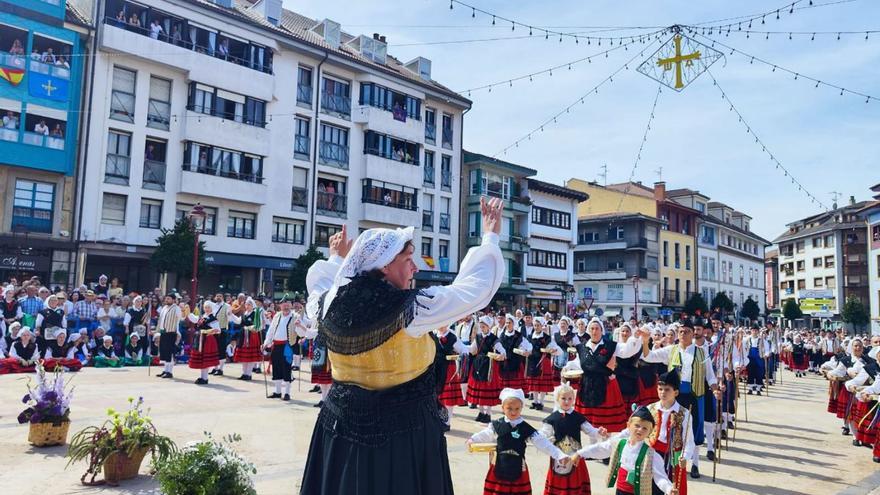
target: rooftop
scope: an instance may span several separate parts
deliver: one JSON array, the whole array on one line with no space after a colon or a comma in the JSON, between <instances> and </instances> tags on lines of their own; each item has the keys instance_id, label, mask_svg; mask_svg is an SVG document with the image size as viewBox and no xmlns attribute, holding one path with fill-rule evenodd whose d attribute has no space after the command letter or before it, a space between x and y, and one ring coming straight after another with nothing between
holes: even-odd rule
<instances>
[{"instance_id":1,"label":"rooftop","mask_svg":"<svg viewBox=\"0 0 880 495\"><path fill-rule=\"evenodd\" d=\"M850 204L846 205L833 210L810 216L800 220L787 224L789 230L776 238L773 242L777 243L825 232L836 230L864 227L866 225L861 221L839 221L841 215L860 214L868 207L873 205L874 201L866 201L856 202L854 201ZM806 225L812 225L807 228Z\"/></svg>"},{"instance_id":2,"label":"rooftop","mask_svg":"<svg viewBox=\"0 0 880 495\"><path fill-rule=\"evenodd\" d=\"M485 164L492 165L506 169L520 176L528 177L537 175L537 170L508 162L485 155L464 150L464 164Z\"/></svg>"},{"instance_id":3,"label":"rooftop","mask_svg":"<svg viewBox=\"0 0 880 495\"><path fill-rule=\"evenodd\" d=\"M698 191L687 188L681 188L675 189L667 190L667 197L672 198L672 197L687 196L696 195L708 200L710 197L706 196Z\"/></svg>"},{"instance_id":4,"label":"rooftop","mask_svg":"<svg viewBox=\"0 0 880 495\"><path fill-rule=\"evenodd\" d=\"M605 185L606 188L620 192L654 199L654 192L653 188L646 186L640 182L626 182L622 183Z\"/></svg>"},{"instance_id":5,"label":"rooftop","mask_svg":"<svg viewBox=\"0 0 880 495\"><path fill-rule=\"evenodd\" d=\"M535 190L575 200L579 202L585 201L589 198L588 194L562 186L538 180L533 178L528 178L528 188L531 190Z\"/></svg>"}]
</instances>

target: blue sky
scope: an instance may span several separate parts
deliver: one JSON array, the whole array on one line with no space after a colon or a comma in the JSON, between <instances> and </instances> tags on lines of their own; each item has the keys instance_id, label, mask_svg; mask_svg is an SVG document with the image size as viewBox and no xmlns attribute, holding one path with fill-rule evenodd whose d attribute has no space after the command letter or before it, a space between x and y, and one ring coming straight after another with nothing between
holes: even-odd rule
<instances>
[{"instance_id":1,"label":"blue sky","mask_svg":"<svg viewBox=\"0 0 880 495\"><path fill-rule=\"evenodd\" d=\"M861 200L870 198L868 187L880 181L880 102L853 96L840 96L838 91L777 71L715 45L726 55L710 69L719 83L762 141L808 190L830 207L832 191ZM664 88L634 178L650 185L657 180L660 166L668 188L690 187L753 216L752 230L772 241L790 221L820 211L764 154L705 73L680 93ZM528 32L477 14L458 5L451 11L447 0L363 2L320 0L284 0L285 7L318 19L329 18L341 23L344 30L355 35L378 32L388 37L389 53L405 61L420 55L433 60L433 79L457 91L520 76L591 55L610 47L542 37L448 44L435 42L523 36ZM608 165L608 183L627 181L633 168L658 85L635 71L635 62L553 124L499 158L538 169L540 179L558 183L572 177L599 181L600 166ZM846 0L834 5L804 9L768 16L764 25L754 22L753 30L786 32L777 34L714 36L718 41L778 65L853 90L880 97L880 32L865 39L864 30L880 29L880 1ZM465 148L492 156L573 102L639 52L644 45L635 45L627 51L620 50L534 79L471 94L473 108L465 117ZM472 5L529 24L567 32L598 31L606 27L690 24L763 12L783 5L772 1L590 1L561 0L525 1L473 0ZM855 35L798 36L788 39L788 32L862 31ZM602 33L627 36L641 31L628 30ZM836 0L814 0L815 5ZM647 59L652 50L636 60Z\"/></svg>"}]
</instances>

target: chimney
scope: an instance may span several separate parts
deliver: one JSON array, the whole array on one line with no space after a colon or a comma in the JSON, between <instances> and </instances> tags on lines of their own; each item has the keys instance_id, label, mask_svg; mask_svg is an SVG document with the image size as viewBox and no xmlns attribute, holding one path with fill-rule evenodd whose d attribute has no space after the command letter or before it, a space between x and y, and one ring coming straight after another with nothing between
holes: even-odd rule
<instances>
[{"instance_id":1,"label":"chimney","mask_svg":"<svg viewBox=\"0 0 880 495\"><path fill-rule=\"evenodd\" d=\"M379 33L373 33L373 39L375 40L379 40L380 38L380 37Z\"/></svg>"},{"instance_id":2,"label":"chimney","mask_svg":"<svg viewBox=\"0 0 880 495\"><path fill-rule=\"evenodd\" d=\"M666 186L664 181L654 182L654 195L655 201L662 201L666 199Z\"/></svg>"},{"instance_id":3,"label":"chimney","mask_svg":"<svg viewBox=\"0 0 880 495\"><path fill-rule=\"evenodd\" d=\"M850 202L850 206L854 206L856 203L855 197L851 195L849 200Z\"/></svg>"},{"instance_id":4,"label":"chimney","mask_svg":"<svg viewBox=\"0 0 880 495\"><path fill-rule=\"evenodd\" d=\"M379 40L380 41L383 43L387 43L385 35L380 35Z\"/></svg>"},{"instance_id":5,"label":"chimney","mask_svg":"<svg viewBox=\"0 0 880 495\"><path fill-rule=\"evenodd\" d=\"M282 15L282 0L261 0L256 6L265 19L275 26L279 25Z\"/></svg>"}]
</instances>

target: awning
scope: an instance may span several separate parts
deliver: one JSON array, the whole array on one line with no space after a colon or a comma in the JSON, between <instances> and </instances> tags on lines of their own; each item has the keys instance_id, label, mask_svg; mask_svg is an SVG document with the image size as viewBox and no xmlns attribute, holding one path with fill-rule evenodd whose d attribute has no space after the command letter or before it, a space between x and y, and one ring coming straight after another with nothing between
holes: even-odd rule
<instances>
[{"instance_id":1,"label":"awning","mask_svg":"<svg viewBox=\"0 0 880 495\"><path fill-rule=\"evenodd\" d=\"M531 289L530 297L537 299L544 299L561 300L562 296L561 292L557 291L545 290L535 289Z\"/></svg>"},{"instance_id":2,"label":"awning","mask_svg":"<svg viewBox=\"0 0 880 495\"><path fill-rule=\"evenodd\" d=\"M616 307L611 307L613 308L609 308L602 310L604 311L602 316L606 317L607 318L619 316L621 314L622 308Z\"/></svg>"},{"instance_id":3,"label":"awning","mask_svg":"<svg viewBox=\"0 0 880 495\"><path fill-rule=\"evenodd\" d=\"M230 266L246 268L258 268L282 270L289 270L293 269L295 262L291 259L256 256L250 256L234 254L210 252L205 252L205 261L207 265L220 266Z\"/></svg>"}]
</instances>

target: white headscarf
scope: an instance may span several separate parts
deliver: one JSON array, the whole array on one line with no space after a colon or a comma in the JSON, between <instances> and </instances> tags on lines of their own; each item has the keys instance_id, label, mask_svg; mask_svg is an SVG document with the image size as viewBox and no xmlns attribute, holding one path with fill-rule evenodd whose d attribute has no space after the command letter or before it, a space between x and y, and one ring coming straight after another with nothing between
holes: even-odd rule
<instances>
[{"instance_id":1,"label":"white headscarf","mask_svg":"<svg viewBox=\"0 0 880 495\"><path fill-rule=\"evenodd\" d=\"M501 392L499 397L502 403L509 399L517 399L524 404L526 398L522 389L504 388Z\"/></svg>"}]
</instances>

